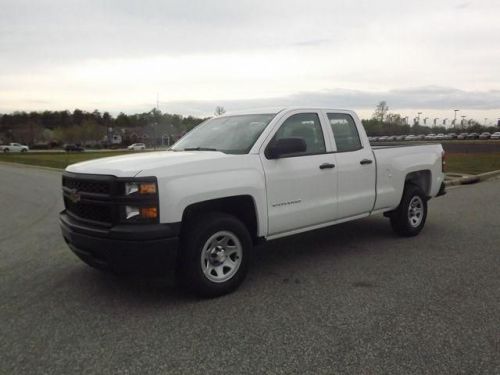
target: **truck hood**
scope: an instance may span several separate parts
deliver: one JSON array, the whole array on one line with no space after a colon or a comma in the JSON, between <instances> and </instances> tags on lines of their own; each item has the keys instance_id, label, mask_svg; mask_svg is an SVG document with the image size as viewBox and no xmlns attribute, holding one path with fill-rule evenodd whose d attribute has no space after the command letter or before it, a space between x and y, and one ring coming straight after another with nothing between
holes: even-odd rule
<instances>
[{"instance_id":1,"label":"truck hood","mask_svg":"<svg viewBox=\"0 0 500 375\"><path fill-rule=\"evenodd\" d=\"M142 171L146 172L161 167L177 166L188 163L194 162L228 158L232 156L221 152L211 151L195 151L191 152L183 151L178 152L170 151L161 151L159 152L147 152L138 154L124 155L91 160L70 165L65 169L69 172L78 173L95 174L112 175L118 177L133 177L137 175Z\"/></svg>"}]
</instances>

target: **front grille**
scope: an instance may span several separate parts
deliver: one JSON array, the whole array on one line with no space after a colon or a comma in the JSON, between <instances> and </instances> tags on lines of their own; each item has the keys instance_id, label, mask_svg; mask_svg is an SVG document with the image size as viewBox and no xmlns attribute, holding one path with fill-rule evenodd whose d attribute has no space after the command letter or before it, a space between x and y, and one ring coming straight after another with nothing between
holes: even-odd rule
<instances>
[{"instance_id":1,"label":"front grille","mask_svg":"<svg viewBox=\"0 0 500 375\"><path fill-rule=\"evenodd\" d=\"M77 191L84 192L102 194L111 194L111 181L94 181L86 179L80 179L71 177L63 176L63 186L72 189L76 189Z\"/></svg>"},{"instance_id":2,"label":"front grille","mask_svg":"<svg viewBox=\"0 0 500 375\"><path fill-rule=\"evenodd\" d=\"M98 175L82 175L65 172L62 181L65 207L68 214L78 219L89 221L95 224L106 225L110 225L114 222L113 218L114 207L112 199L112 195L115 178L112 176Z\"/></svg>"},{"instance_id":3,"label":"front grille","mask_svg":"<svg viewBox=\"0 0 500 375\"><path fill-rule=\"evenodd\" d=\"M65 197L64 200L66 209L70 214L78 217L83 219L105 223L111 223L113 220L112 205L89 203L78 202L76 203L72 202L69 198Z\"/></svg>"}]
</instances>

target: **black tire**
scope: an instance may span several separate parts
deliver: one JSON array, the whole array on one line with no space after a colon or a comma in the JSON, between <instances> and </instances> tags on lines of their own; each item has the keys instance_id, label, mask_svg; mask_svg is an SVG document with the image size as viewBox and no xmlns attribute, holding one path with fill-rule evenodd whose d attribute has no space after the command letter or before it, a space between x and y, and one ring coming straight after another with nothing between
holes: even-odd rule
<instances>
[{"instance_id":1,"label":"black tire","mask_svg":"<svg viewBox=\"0 0 500 375\"><path fill-rule=\"evenodd\" d=\"M210 213L198 216L195 220L188 222L183 230L177 268L177 278L183 287L200 296L209 298L223 295L234 291L243 281L246 276L251 261L252 249L252 239L245 225L234 216L223 213ZM227 280L215 282L209 279L219 277L219 271L212 275L207 275L202 264L202 257L207 257L210 251L203 252L210 238L221 232L226 232L235 237L240 243L231 242L236 248L241 249L240 254L233 254L235 261L239 266L235 267L235 271L228 271L227 276L222 273L222 277L231 277ZM205 258L205 264L210 265ZM224 263L220 266L224 269ZM205 267L208 273L209 268Z\"/></svg>"},{"instance_id":2,"label":"black tire","mask_svg":"<svg viewBox=\"0 0 500 375\"><path fill-rule=\"evenodd\" d=\"M425 194L419 186L410 183L405 186L402 199L397 209L391 213L390 218L392 229L399 235L409 237L418 235L423 228L425 224L427 213L427 198ZM413 207L409 208L411 204Z\"/></svg>"},{"instance_id":3,"label":"black tire","mask_svg":"<svg viewBox=\"0 0 500 375\"><path fill-rule=\"evenodd\" d=\"M23 153L28 151L26 149L22 149L21 152Z\"/></svg>"},{"instance_id":4,"label":"black tire","mask_svg":"<svg viewBox=\"0 0 500 375\"><path fill-rule=\"evenodd\" d=\"M3 150L5 154L6 153L10 151L8 150L10 149L6 148Z\"/></svg>"}]
</instances>

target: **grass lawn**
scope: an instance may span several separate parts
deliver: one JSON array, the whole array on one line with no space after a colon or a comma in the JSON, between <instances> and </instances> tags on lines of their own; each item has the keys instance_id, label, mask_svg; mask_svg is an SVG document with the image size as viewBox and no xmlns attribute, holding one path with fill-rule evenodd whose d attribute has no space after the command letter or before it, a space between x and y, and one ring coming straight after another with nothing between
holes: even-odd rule
<instances>
[{"instance_id":1,"label":"grass lawn","mask_svg":"<svg viewBox=\"0 0 500 375\"><path fill-rule=\"evenodd\" d=\"M37 165L63 169L70 164L86 160L131 153L126 151L110 151L108 152L88 152L76 153L54 152L37 152L0 154L0 161ZM495 152L491 153L447 153L447 171L460 173L475 174L496 170L500 170L500 152Z\"/></svg>"},{"instance_id":2,"label":"grass lawn","mask_svg":"<svg viewBox=\"0 0 500 375\"><path fill-rule=\"evenodd\" d=\"M110 151L108 152L73 152L69 153L65 152L39 152L17 153L0 153L0 161L44 166L48 167L64 169L68 165L82 161L105 157L120 155L126 153L130 154L132 152L122 151Z\"/></svg>"},{"instance_id":3,"label":"grass lawn","mask_svg":"<svg viewBox=\"0 0 500 375\"><path fill-rule=\"evenodd\" d=\"M500 152L495 152L491 153L446 153L447 167L447 172L454 172L470 174L477 174L496 170L500 170Z\"/></svg>"}]
</instances>

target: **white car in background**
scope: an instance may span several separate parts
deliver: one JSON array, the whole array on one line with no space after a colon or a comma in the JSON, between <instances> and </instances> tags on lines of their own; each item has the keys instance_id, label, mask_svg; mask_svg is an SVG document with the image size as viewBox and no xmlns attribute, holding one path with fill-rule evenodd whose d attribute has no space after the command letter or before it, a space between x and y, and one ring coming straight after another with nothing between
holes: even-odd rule
<instances>
[{"instance_id":1,"label":"white car in background","mask_svg":"<svg viewBox=\"0 0 500 375\"><path fill-rule=\"evenodd\" d=\"M0 147L0 151L7 153L8 152L25 152L29 151L29 147L25 145L22 145L18 143L10 143L7 145L1 145Z\"/></svg>"},{"instance_id":2,"label":"white car in background","mask_svg":"<svg viewBox=\"0 0 500 375\"><path fill-rule=\"evenodd\" d=\"M138 151L147 149L144 143L135 143L128 146L128 150Z\"/></svg>"},{"instance_id":3,"label":"white car in background","mask_svg":"<svg viewBox=\"0 0 500 375\"><path fill-rule=\"evenodd\" d=\"M427 140L434 140L436 139L436 135L432 133L425 136L426 141Z\"/></svg>"},{"instance_id":4,"label":"white car in background","mask_svg":"<svg viewBox=\"0 0 500 375\"><path fill-rule=\"evenodd\" d=\"M500 138L500 132L496 132L492 134L490 138L491 139L499 140Z\"/></svg>"}]
</instances>

